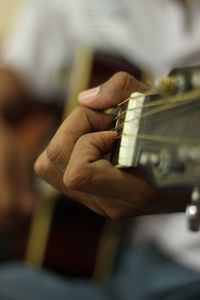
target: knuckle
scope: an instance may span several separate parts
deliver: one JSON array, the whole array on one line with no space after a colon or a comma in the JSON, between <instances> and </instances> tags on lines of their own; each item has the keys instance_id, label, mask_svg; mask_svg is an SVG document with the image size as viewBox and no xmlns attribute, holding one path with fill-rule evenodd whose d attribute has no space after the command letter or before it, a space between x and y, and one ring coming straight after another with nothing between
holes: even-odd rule
<instances>
[{"instance_id":1,"label":"knuckle","mask_svg":"<svg viewBox=\"0 0 200 300\"><path fill-rule=\"evenodd\" d=\"M73 113L80 118L85 116L85 114L86 116L89 110L88 108L80 106L79 106L75 108Z\"/></svg>"},{"instance_id":2,"label":"knuckle","mask_svg":"<svg viewBox=\"0 0 200 300\"><path fill-rule=\"evenodd\" d=\"M79 190L81 191L87 189L88 185L91 181L91 173L87 172L84 170L80 168L80 170L76 169L78 170L71 171L64 175L63 180L64 185L68 188L72 189L73 190Z\"/></svg>"},{"instance_id":3,"label":"knuckle","mask_svg":"<svg viewBox=\"0 0 200 300\"><path fill-rule=\"evenodd\" d=\"M114 75L115 79L118 83L119 87L122 89L124 89L128 87L130 83L133 79L132 75L129 74L129 73L122 71L119 72Z\"/></svg>"},{"instance_id":4,"label":"knuckle","mask_svg":"<svg viewBox=\"0 0 200 300\"><path fill-rule=\"evenodd\" d=\"M109 90L109 97L110 99L113 103L121 101L129 97L134 88L136 80L133 76L126 72L122 71L120 71L112 76L104 86L105 90L108 93ZM108 90L105 89L107 88Z\"/></svg>"},{"instance_id":5,"label":"knuckle","mask_svg":"<svg viewBox=\"0 0 200 300\"><path fill-rule=\"evenodd\" d=\"M65 153L64 148L65 150L64 144L62 140L58 140L55 142L51 142L47 148L47 156L51 162L55 163L56 164L62 164L65 160Z\"/></svg>"},{"instance_id":6,"label":"knuckle","mask_svg":"<svg viewBox=\"0 0 200 300\"><path fill-rule=\"evenodd\" d=\"M76 108L77 120L79 120L79 122L81 122L86 125L87 129L89 132L94 130L94 127L96 127L91 120L92 118L93 120L94 115L94 111L92 111L92 110L85 107L78 107ZM77 134L78 138L82 135L78 134ZM96 116L97 118L97 115Z\"/></svg>"},{"instance_id":7,"label":"knuckle","mask_svg":"<svg viewBox=\"0 0 200 300\"><path fill-rule=\"evenodd\" d=\"M123 71L120 71L118 72L115 74L114 73L114 77L123 81L124 79L126 82L127 78L132 77L132 75L131 75L127 72Z\"/></svg>"},{"instance_id":8,"label":"knuckle","mask_svg":"<svg viewBox=\"0 0 200 300\"><path fill-rule=\"evenodd\" d=\"M78 189L79 185L79 180L78 176L71 174L73 175L68 176L64 176L63 181L64 185L68 188L74 190Z\"/></svg>"},{"instance_id":9,"label":"knuckle","mask_svg":"<svg viewBox=\"0 0 200 300\"><path fill-rule=\"evenodd\" d=\"M61 145L59 145L58 141L57 143L51 142L47 148L47 155L50 160L50 161L54 162L57 161L58 157L59 159L59 154L61 149Z\"/></svg>"},{"instance_id":10,"label":"knuckle","mask_svg":"<svg viewBox=\"0 0 200 300\"><path fill-rule=\"evenodd\" d=\"M78 141L77 140L77 145L80 149L84 147L84 145L87 145L90 139L90 135L92 134L89 133L87 133L81 136L80 137Z\"/></svg>"},{"instance_id":11,"label":"knuckle","mask_svg":"<svg viewBox=\"0 0 200 300\"><path fill-rule=\"evenodd\" d=\"M43 159L39 158L38 158L34 165L34 170L37 175L42 178L45 179L49 176L46 175L48 174L49 166L48 162Z\"/></svg>"},{"instance_id":12,"label":"knuckle","mask_svg":"<svg viewBox=\"0 0 200 300\"><path fill-rule=\"evenodd\" d=\"M141 91L141 92L146 90L147 88L146 86L131 75L129 73L122 71L120 72L119 72L114 75L119 88L125 96L129 96L133 91Z\"/></svg>"}]
</instances>

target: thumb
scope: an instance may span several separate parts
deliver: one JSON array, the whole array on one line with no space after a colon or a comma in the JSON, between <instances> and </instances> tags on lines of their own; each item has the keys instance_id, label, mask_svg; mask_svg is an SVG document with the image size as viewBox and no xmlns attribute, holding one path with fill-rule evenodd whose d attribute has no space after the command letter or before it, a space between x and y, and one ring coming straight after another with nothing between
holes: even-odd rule
<instances>
[{"instance_id":1,"label":"thumb","mask_svg":"<svg viewBox=\"0 0 200 300\"><path fill-rule=\"evenodd\" d=\"M115 106L130 96L130 94L136 91L140 91L140 92L144 91L148 88L129 74L125 72L118 72L110 78L110 79L100 86L84 91L79 94L79 103L82 105L90 108L103 110Z\"/></svg>"}]
</instances>

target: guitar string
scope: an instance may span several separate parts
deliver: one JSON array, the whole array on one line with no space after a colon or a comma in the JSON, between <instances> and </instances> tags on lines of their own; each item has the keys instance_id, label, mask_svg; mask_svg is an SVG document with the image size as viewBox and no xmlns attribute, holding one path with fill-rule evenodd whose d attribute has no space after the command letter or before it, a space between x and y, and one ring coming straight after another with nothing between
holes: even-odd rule
<instances>
[{"instance_id":1,"label":"guitar string","mask_svg":"<svg viewBox=\"0 0 200 300\"><path fill-rule=\"evenodd\" d=\"M189 103L190 102L199 101L200 99L196 98L197 94L193 95L194 98L191 98L191 94L186 96L183 98L178 98L174 101L170 103L168 103L164 105L158 105L160 106L153 109L152 110L142 114L141 116L136 118L137 117L131 118L133 119L126 120L118 125L115 128L111 129L116 131L124 127L124 123L131 122L135 120L140 119L147 117L163 112L176 108L183 106ZM134 109L127 109L126 112L129 111L136 110ZM138 109L137 107L136 111ZM147 107L146 105L145 107Z\"/></svg>"},{"instance_id":2,"label":"guitar string","mask_svg":"<svg viewBox=\"0 0 200 300\"><path fill-rule=\"evenodd\" d=\"M118 104L117 107L120 107L126 103L130 101L129 100L133 99L132 98L136 99L141 97L141 95L144 95L146 97L156 95L159 93L157 92L153 92L149 91L151 92L143 93L143 94L132 97L132 96L129 97ZM137 92L139 92L138 90Z\"/></svg>"},{"instance_id":3,"label":"guitar string","mask_svg":"<svg viewBox=\"0 0 200 300\"><path fill-rule=\"evenodd\" d=\"M199 140L197 139L183 139L179 137L169 136L163 136L144 134L128 134L126 133L122 135L125 136L136 137L137 139L141 139L151 141L165 144L178 145L199 145ZM117 139L119 139L123 136L121 135L122 136L117 136L116 140ZM124 147L129 147L127 146L121 146Z\"/></svg>"},{"instance_id":4,"label":"guitar string","mask_svg":"<svg viewBox=\"0 0 200 300\"><path fill-rule=\"evenodd\" d=\"M172 103L183 102L193 100L191 101L198 100L200 99L191 99L191 97L195 97L193 98L200 96L200 91L198 90L194 90L196 91L189 92L182 94L177 95L172 97L168 97L164 99L160 99L149 102L151 103L146 103L142 105L135 108L125 110L121 113L117 115L114 119L114 120L118 120L125 115L127 111L132 111L137 110L143 108L154 107L168 104L168 103ZM129 97L129 98L124 101L127 101L134 100L140 97L142 95L134 97ZM147 95L145 94L144 94L145 96ZM165 102L169 102L167 103Z\"/></svg>"},{"instance_id":5,"label":"guitar string","mask_svg":"<svg viewBox=\"0 0 200 300\"><path fill-rule=\"evenodd\" d=\"M167 77L161 78L161 79L158 83L157 87L156 87L148 92L144 93L145 97L150 96L161 94L166 96L173 95L177 92L178 87L178 83L176 78L169 76ZM124 104L129 101L132 97L128 97L130 98L126 99L120 103L119 102L118 107L122 106ZM137 92L141 92L141 85L140 87L137 91ZM140 95L136 96L134 96L134 98L138 98L142 96Z\"/></svg>"},{"instance_id":6,"label":"guitar string","mask_svg":"<svg viewBox=\"0 0 200 300\"><path fill-rule=\"evenodd\" d=\"M133 108L129 108L125 110L121 113L117 115L114 119L116 121L120 119L129 111L137 111L139 109L151 107L161 106L162 104L166 104L166 100L159 100L157 101L152 101L151 103L147 103L143 105ZM181 101L182 101L184 100L177 100L175 101L170 101L171 103L175 103ZM132 98L129 99L130 102L130 99L134 99ZM184 102L185 101L186 101L185 99Z\"/></svg>"},{"instance_id":7,"label":"guitar string","mask_svg":"<svg viewBox=\"0 0 200 300\"><path fill-rule=\"evenodd\" d=\"M185 102L183 103L179 103L175 105L170 105L164 106L160 108L160 107L156 109L152 112L153 111L142 114L140 117L135 117L131 119L127 120L126 120L113 128L112 130L118 131L118 130L123 128L124 124L125 123L134 122L132 121L141 120L143 118L151 116L159 113L162 112L168 111L172 109L180 107L188 103ZM192 100L195 101L195 100L196 99Z\"/></svg>"},{"instance_id":8,"label":"guitar string","mask_svg":"<svg viewBox=\"0 0 200 300\"><path fill-rule=\"evenodd\" d=\"M183 95L177 95L180 97L173 97L173 103L171 97L169 98L171 102L170 104L164 105L153 110L149 112L143 114L139 119L156 114L163 111L168 111L168 110L182 106L188 103L188 102L192 102L198 100L197 96L199 96L199 91L194 91L190 92ZM143 139L156 142L171 144L199 144L198 139L194 140L190 139L184 139L184 140L179 137L168 137L152 135L148 135L144 134L140 135L129 134L129 136L134 136L139 139ZM118 131L116 130L122 129L125 122L131 122L131 121L136 119L137 118L133 118L132 120L125 121L118 126L113 129L113 130ZM194 98L191 99L191 94ZM163 104L164 103L162 98L161 100ZM121 138L121 135L116 138ZM166 100L165 98L165 102L166 104Z\"/></svg>"}]
</instances>

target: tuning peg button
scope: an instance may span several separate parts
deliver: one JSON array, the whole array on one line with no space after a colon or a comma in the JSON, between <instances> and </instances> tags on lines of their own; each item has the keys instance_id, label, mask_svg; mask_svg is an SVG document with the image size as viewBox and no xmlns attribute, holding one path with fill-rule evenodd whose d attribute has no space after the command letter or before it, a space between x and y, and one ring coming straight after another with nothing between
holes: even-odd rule
<instances>
[{"instance_id":1,"label":"tuning peg button","mask_svg":"<svg viewBox=\"0 0 200 300\"><path fill-rule=\"evenodd\" d=\"M140 157L140 161L139 159L140 164L144 166L148 164L151 164L153 166L158 166L158 165L160 161L160 157L158 153L152 152L143 152Z\"/></svg>"},{"instance_id":2,"label":"tuning peg button","mask_svg":"<svg viewBox=\"0 0 200 300\"><path fill-rule=\"evenodd\" d=\"M185 164L169 151L164 149L158 153L154 152L144 152L140 155L139 164L143 166L149 165L154 168L156 168L160 175L166 175L171 172L183 172L185 168Z\"/></svg>"},{"instance_id":3,"label":"tuning peg button","mask_svg":"<svg viewBox=\"0 0 200 300\"><path fill-rule=\"evenodd\" d=\"M200 225L200 194L199 187L195 187L193 190L191 197L191 203L189 203L186 209L186 215L187 219L188 227L190 230L195 232L199 231Z\"/></svg>"},{"instance_id":4,"label":"tuning peg button","mask_svg":"<svg viewBox=\"0 0 200 300\"><path fill-rule=\"evenodd\" d=\"M200 71L198 70L197 70L193 72L191 80L192 86L195 88L199 88L200 86Z\"/></svg>"}]
</instances>

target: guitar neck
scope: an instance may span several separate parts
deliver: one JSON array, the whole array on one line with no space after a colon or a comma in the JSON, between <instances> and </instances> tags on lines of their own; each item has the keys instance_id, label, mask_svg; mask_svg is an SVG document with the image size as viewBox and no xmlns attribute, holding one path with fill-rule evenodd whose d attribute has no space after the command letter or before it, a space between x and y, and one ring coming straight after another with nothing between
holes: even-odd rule
<instances>
[{"instance_id":1,"label":"guitar neck","mask_svg":"<svg viewBox=\"0 0 200 300\"><path fill-rule=\"evenodd\" d=\"M144 172L150 174L149 178L158 188L177 187L190 187L199 182L200 176L199 177L200 148L199 144L200 138L199 126L200 114L200 92L198 86L194 86L194 78L197 82L197 75L200 74L199 68L190 68L177 70L171 73L177 83L176 93L172 95L162 94L160 91L151 95L147 94L133 93L128 100L119 106L114 127L118 133L118 137L111 155L111 160L114 165L123 168L137 167L142 168Z\"/></svg>"}]
</instances>

